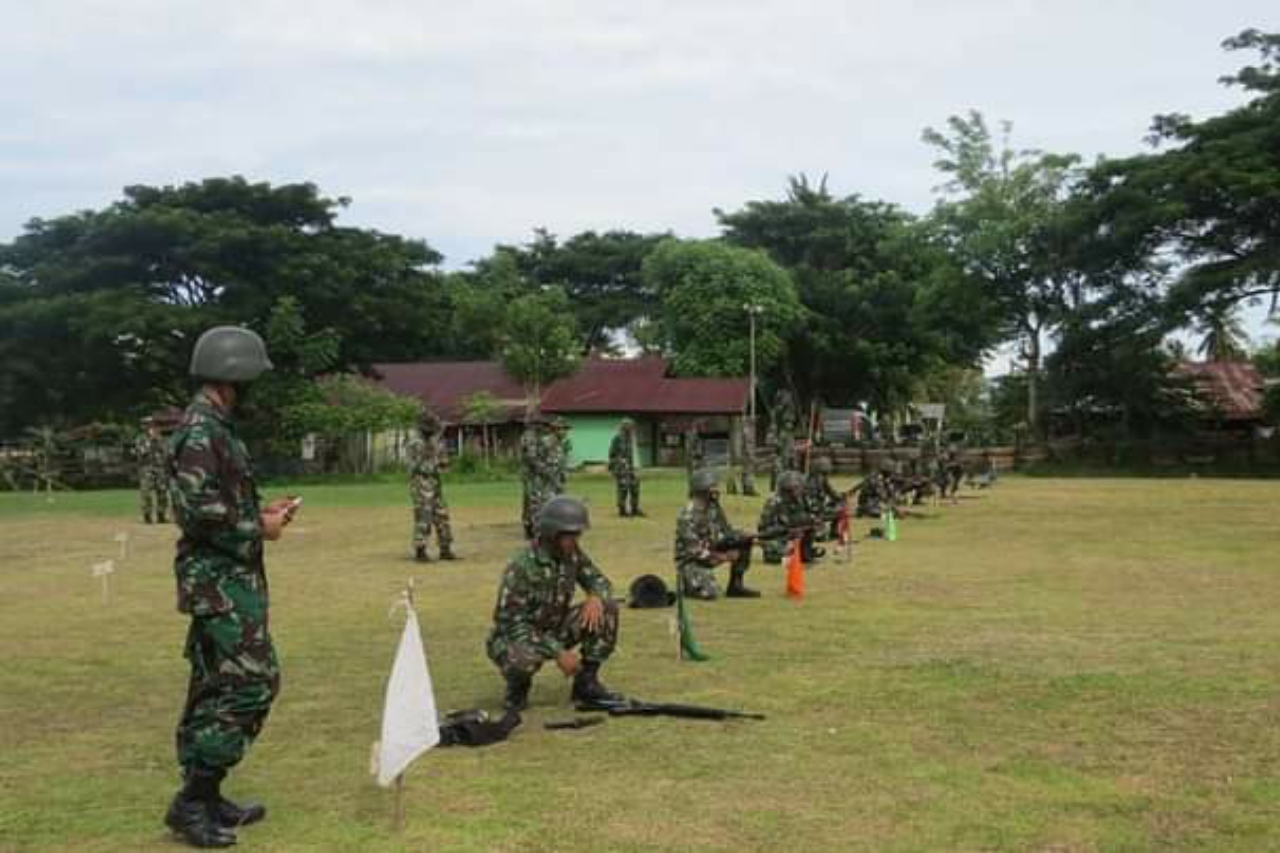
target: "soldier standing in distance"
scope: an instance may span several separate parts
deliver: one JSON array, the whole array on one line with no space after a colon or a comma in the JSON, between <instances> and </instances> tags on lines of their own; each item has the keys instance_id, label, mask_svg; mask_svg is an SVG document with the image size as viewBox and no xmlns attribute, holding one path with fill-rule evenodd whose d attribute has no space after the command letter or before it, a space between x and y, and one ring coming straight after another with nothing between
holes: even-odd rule
<instances>
[{"instance_id":1,"label":"soldier standing in distance","mask_svg":"<svg viewBox=\"0 0 1280 853\"><path fill-rule=\"evenodd\" d=\"M535 411L527 415L520 445L522 496L522 524L526 539L534 539L536 532L537 518L542 506L550 496L548 492L553 478L547 455L545 421L541 414Z\"/></svg>"},{"instance_id":2,"label":"soldier standing in distance","mask_svg":"<svg viewBox=\"0 0 1280 853\"><path fill-rule=\"evenodd\" d=\"M795 433L796 410L790 393L786 388L778 390L775 399L774 413L776 442L775 449L775 470L780 475L781 471L796 470Z\"/></svg>"},{"instance_id":3,"label":"soldier standing in distance","mask_svg":"<svg viewBox=\"0 0 1280 853\"><path fill-rule=\"evenodd\" d=\"M517 712L526 709L533 675L550 659L566 677L573 676L572 699L583 706L601 707L622 699L599 682L599 670L616 646L619 616L610 581L579 547L579 538L589 526L588 510L578 499L558 495L544 504L538 519L538 538L513 556L503 574L496 601L491 632L486 645L487 655L503 674L506 684L504 708ZM576 586L587 593L585 601L572 606Z\"/></svg>"},{"instance_id":4,"label":"soldier standing in distance","mask_svg":"<svg viewBox=\"0 0 1280 853\"><path fill-rule=\"evenodd\" d=\"M186 703L176 733L177 756L185 782L169 806L164 822L184 841L196 847L225 847L236 843L235 828L263 819L266 810L258 804L237 805L221 796L220 783L258 735L279 689L279 667L268 625L268 591L262 543L279 539L299 503L282 497L262 508L247 448L235 434L233 413L246 399L250 384L271 365L261 337L244 328L222 326L205 331L193 349L190 372L201 385L170 442L169 470L176 521L181 530L175 562L178 610L192 617L184 649L191 671Z\"/></svg>"},{"instance_id":5,"label":"soldier standing in distance","mask_svg":"<svg viewBox=\"0 0 1280 853\"><path fill-rule=\"evenodd\" d=\"M155 418L147 417L142 420L143 430L134 442L134 450L138 465L141 511L145 523L166 523L168 519L170 499L169 495L167 447Z\"/></svg>"},{"instance_id":6,"label":"soldier standing in distance","mask_svg":"<svg viewBox=\"0 0 1280 853\"><path fill-rule=\"evenodd\" d=\"M439 555L441 560L454 560L458 557L452 549L453 539L447 506L442 489L442 472L448 462L441 444L441 423L432 412L423 412L419 426L420 435L408 448L410 494L413 504L413 544L416 561L427 563L430 559L427 548L432 529L436 534L439 546Z\"/></svg>"},{"instance_id":7,"label":"soldier standing in distance","mask_svg":"<svg viewBox=\"0 0 1280 853\"><path fill-rule=\"evenodd\" d=\"M634 422L629 418L623 418L619 427L610 444L608 467L615 480L618 512L619 516L643 517L644 514L640 508L640 482L635 466Z\"/></svg>"},{"instance_id":8,"label":"soldier standing in distance","mask_svg":"<svg viewBox=\"0 0 1280 853\"><path fill-rule=\"evenodd\" d=\"M705 467L705 447L700 432L702 425L702 421L694 420L687 427L684 435L687 482L691 483L695 472Z\"/></svg>"},{"instance_id":9,"label":"soldier standing in distance","mask_svg":"<svg viewBox=\"0 0 1280 853\"><path fill-rule=\"evenodd\" d=\"M553 417L549 423L549 429L543 437L543 451L548 479L546 491L546 498L562 494L567 483L569 455L569 442L567 437L568 425L561 417Z\"/></svg>"},{"instance_id":10,"label":"soldier standing in distance","mask_svg":"<svg viewBox=\"0 0 1280 853\"><path fill-rule=\"evenodd\" d=\"M714 567L727 562L731 564L729 584L725 592L726 597L756 598L761 594L744 586L744 576L750 566L751 540L730 524L719 501L719 476L714 470L701 469L694 472L690 480L689 491L690 500L680 513L676 525L674 554L678 581L683 594L698 599L713 600L719 597L720 589L714 574ZM724 540L738 540L733 547L723 547Z\"/></svg>"}]
</instances>

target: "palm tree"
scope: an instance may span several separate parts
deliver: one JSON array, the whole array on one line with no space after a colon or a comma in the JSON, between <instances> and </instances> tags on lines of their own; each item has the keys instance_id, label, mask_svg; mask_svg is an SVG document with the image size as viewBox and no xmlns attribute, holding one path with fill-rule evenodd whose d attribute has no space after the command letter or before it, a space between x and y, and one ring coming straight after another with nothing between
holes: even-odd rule
<instances>
[{"instance_id":1,"label":"palm tree","mask_svg":"<svg viewBox=\"0 0 1280 853\"><path fill-rule=\"evenodd\" d=\"M1246 356L1248 345L1248 337L1237 314L1235 306L1219 304L1207 308L1196 324L1196 331L1205 335L1196 351L1207 361L1218 362L1243 360Z\"/></svg>"}]
</instances>

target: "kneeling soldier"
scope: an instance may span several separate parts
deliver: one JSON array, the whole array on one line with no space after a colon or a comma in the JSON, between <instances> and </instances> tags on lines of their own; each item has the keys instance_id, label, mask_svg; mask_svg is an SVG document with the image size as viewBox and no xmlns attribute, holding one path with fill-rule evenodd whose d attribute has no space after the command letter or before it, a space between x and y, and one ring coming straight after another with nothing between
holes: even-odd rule
<instances>
[{"instance_id":1,"label":"kneeling soldier","mask_svg":"<svg viewBox=\"0 0 1280 853\"><path fill-rule=\"evenodd\" d=\"M713 571L714 567L726 562L732 563L726 597L759 598L759 593L744 586L744 576L750 565L752 538L731 526L719 502L719 477L714 470L700 469L692 473L689 489L690 500L678 517L675 538L675 558L678 582L683 595L709 600L719 598L720 590Z\"/></svg>"},{"instance_id":2,"label":"kneeling soldier","mask_svg":"<svg viewBox=\"0 0 1280 853\"><path fill-rule=\"evenodd\" d=\"M558 495L543 505L537 520L537 538L513 557L503 575L494 612L494 625L487 642L487 654L506 678L505 709L517 711L526 709L533 676L547 660L553 660L564 675L574 677L571 699L582 705L606 707L623 699L606 688L598 679L599 668L615 648L618 628L618 608L611 598L612 584L579 547L579 537L589 526L588 509L577 499ZM588 593L584 602L570 606L577 585Z\"/></svg>"},{"instance_id":3,"label":"kneeling soldier","mask_svg":"<svg viewBox=\"0 0 1280 853\"><path fill-rule=\"evenodd\" d=\"M800 539L803 561L809 563L824 555L824 549L814 547L815 522L804 497L805 478L800 472L788 470L778 477L777 491L767 499L762 509L757 534L761 541L765 561L769 563L781 563L786 550L788 540Z\"/></svg>"}]
</instances>

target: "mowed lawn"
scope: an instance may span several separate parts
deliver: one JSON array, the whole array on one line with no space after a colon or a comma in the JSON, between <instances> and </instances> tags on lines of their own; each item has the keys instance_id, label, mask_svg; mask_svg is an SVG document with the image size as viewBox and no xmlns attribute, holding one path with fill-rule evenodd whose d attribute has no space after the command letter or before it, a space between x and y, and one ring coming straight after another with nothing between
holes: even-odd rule
<instances>
[{"instance_id":1,"label":"mowed lawn","mask_svg":"<svg viewBox=\"0 0 1280 853\"><path fill-rule=\"evenodd\" d=\"M394 597L412 576L440 707L499 706L502 682L483 654L498 575L519 540L517 483L459 484L447 488L462 563L419 565L409 560L409 510L401 484L305 487L306 505L285 541L269 547L273 629L284 666L284 690L258 744L230 780L229 794L267 802L269 820L240 834L247 849L604 850L1280 849L1280 481L1049 479L1012 478L900 523L900 542L862 541L848 564L831 555L807 575L804 600L785 599L781 568L757 564L748 578L766 597L693 605L696 633L711 662L679 663L668 627L672 611L624 611L619 651L603 672L608 685L642 698L711 704L766 713L765 722L622 718L582 731L544 731L543 722L571 717L567 683L550 667L535 682L533 706L509 742L485 749L440 749L419 760L406 777L407 824L400 835L390 828L393 798L369 778L369 757L402 618L388 615ZM184 619L173 611L172 529L138 524L133 493L120 491L38 498L0 493L0 849L173 850L160 818L176 783L171 736L185 690ZM618 520L606 477L575 477L569 491L589 498L596 523L583 543L621 593L642 572L671 576L672 524L683 498L683 476L672 473L645 481L646 520ZM117 556L120 530L132 537L105 607L90 565ZM726 497L732 519L753 528L761 499Z\"/></svg>"}]
</instances>

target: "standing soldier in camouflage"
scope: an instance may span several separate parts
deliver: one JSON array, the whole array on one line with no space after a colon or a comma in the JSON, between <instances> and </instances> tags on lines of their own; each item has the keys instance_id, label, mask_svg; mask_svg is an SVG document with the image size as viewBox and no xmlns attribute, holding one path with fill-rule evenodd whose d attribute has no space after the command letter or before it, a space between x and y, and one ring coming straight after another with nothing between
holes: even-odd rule
<instances>
[{"instance_id":1,"label":"standing soldier in camouflage","mask_svg":"<svg viewBox=\"0 0 1280 853\"><path fill-rule=\"evenodd\" d=\"M223 326L209 329L197 340L189 369L202 385L170 440L169 471L176 520L181 532L175 563L178 610L192 617L184 651L192 669L186 703L176 734L177 755L185 783L170 805L164 821L182 839L195 847L225 847L236 843L235 828L263 819L266 810L258 804L237 805L221 796L220 785L227 772L239 762L260 731L279 689L279 667L268 625L268 594L262 543L279 539L300 501L284 497L262 507L247 449L234 432L233 412L246 398L249 385L271 365L261 338L247 329Z\"/></svg>"},{"instance_id":2,"label":"standing soldier in camouflage","mask_svg":"<svg viewBox=\"0 0 1280 853\"><path fill-rule=\"evenodd\" d=\"M696 419L687 426L684 435L687 482L691 483L695 472L705 467L705 447L701 435L702 421Z\"/></svg>"},{"instance_id":3,"label":"standing soldier in camouflage","mask_svg":"<svg viewBox=\"0 0 1280 853\"><path fill-rule=\"evenodd\" d=\"M689 487L690 500L679 514L676 525L674 554L678 583L683 594L697 599L714 600L720 596L720 588L715 577L714 567L727 562L731 564L730 579L725 593L727 597L757 598L761 594L744 586L744 576L750 566L752 538L730 525L719 500L719 477L714 470L702 469L693 473Z\"/></svg>"},{"instance_id":4,"label":"standing soldier in camouflage","mask_svg":"<svg viewBox=\"0 0 1280 853\"><path fill-rule=\"evenodd\" d=\"M640 483L635 464L634 422L629 418L624 418L610 444L608 468L615 480L618 514L623 517L643 517L644 513L640 510Z\"/></svg>"},{"instance_id":5,"label":"standing soldier in camouflage","mask_svg":"<svg viewBox=\"0 0 1280 853\"><path fill-rule=\"evenodd\" d=\"M167 448L165 440L154 417L147 417L142 420L143 430L134 442L134 451L138 466L141 511L145 523L166 523L168 519L170 499L169 494Z\"/></svg>"},{"instance_id":6,"label":"standing soldier in camouflage","mask_svg":"<svg viewBox=\"0 0 1280 853\"><path fill-rule=\"evenodd\" d=\"M567 481L569 458L569 441L567 437L568 425L563 418L555 417L549 422L549 429L543 439L543 451L548 479L546 490L546 499L564 492Z\"/></svg>"},{"instance_id":7,"label":"standing soldier in camouflage","mask_svg":"<svg viewBox=\"0 0 1280 853\"><path fill-rule=\"evenodd\" d=\"M796 471L785 471L779 476L777 491L767 499L761 511L757 535L761 541L765 563L781 563L788 543L796 539L800 539L804 563L811 562L826 553L813 545L815 522L804 497L804 476Z\"/></svg>"},{"instance_id":8,"label":"standing soldier in camouflage","mask_svg":"<svg viewBox=\"0 0 1280 853\"><path fill-rule=\"evenodd\" d=\"M785 389L780 389L775 396L774 416L776 441L775 448L775 470L779 473L796 469L795 434L796 411L790 392Z\"/></svg>"},{"instance_id":9,"label":"standing soldier in camouflage","mask_svg":"<svg viewBox=\"0 0 1280 853\"><path fill-rule=\"evenodd\" d=\"M410 443L407 450L410 493L413 504L413 543L415 558L419 563L430 561L427 546L432 530L436 533L439 546L439 557L443 560L456 560L457 556L452 549L453 539L447 506L442 489L442 471L447 465L447 458L441 444L441 424L434 414L425 411L420 421L418 439Z\"/></svg>"},{"instance_id":10,"label":"standing soldier in camouflage","mask_svg":"<svg viewBox=\"0 0 1280 853\"><path fill-rule=\"evenodd\" d=\"M546 422L540 413L534 411L527 416L525 428L521 438L520 449L522 492L522 523L526 540L535 538L537 518L543 504L548 500L550 485L554 479L547 453L547 437Z\"/></svg>"},{"instance_id":11,"label":"standing soldier in camouflage","mask_svg":"<svg viewBox=\"0 0 1280 853\"><path fill-rule=\"evenodd\" d=\"M753 418L744 418L742 433L742 450L743 456L741 468L741 488L743 496L756 496L757 494L754 484L755 458L755 422Z\"/></svg>"},{"instance_id":12,"label":"standing soldier in camouflage","mask_svg":"<svg viewBox=\"0 0 1280 853\"><path fill-rule=\"evenodd\" d=\"M526 709L533 676L546 661L553 661L565 677L573 677L571 699L582 706L605 707L622 699L599 682L599 670L616 646L619 616L610 581L579 547L579 538L589 526L588 509L577 499L558 495L544 504L538 519L538 538L512 557L502 577L486 649L488 656L503 674L506 684L504 708L517 712ZM576 586L586 592L586 600L572 606Z\"/></svg>"}]
</instances>

